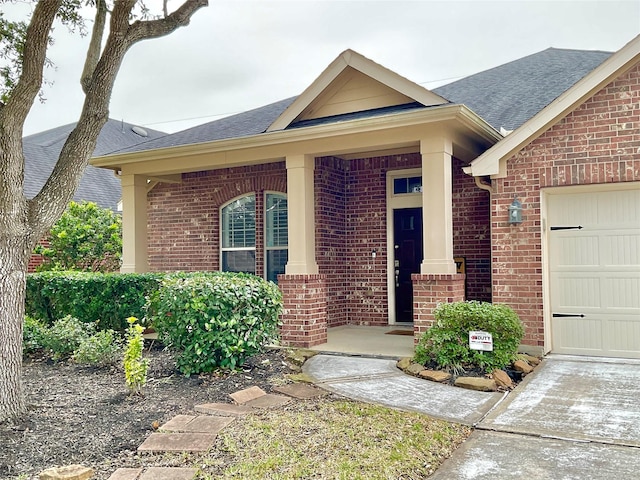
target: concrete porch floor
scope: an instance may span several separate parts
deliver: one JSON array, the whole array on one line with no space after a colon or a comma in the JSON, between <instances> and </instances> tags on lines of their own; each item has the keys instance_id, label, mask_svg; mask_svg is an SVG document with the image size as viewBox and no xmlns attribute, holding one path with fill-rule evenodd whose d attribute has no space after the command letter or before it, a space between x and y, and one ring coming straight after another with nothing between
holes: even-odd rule
<instances>
[{"instance_id":1,"label":"concrete porch floor","mask_svg":"<svg viewBox=\"0 0 640 480\"><path fill-rule=\"evenodd\" d=\"M390 358L413 357L413 335L398 335L386 333L396 330L413 331L413 326L393 325L379 327L373 326L363 326L345 325L328 329L328 339L327 343L314 346L311 350L327 353L335 353Z\"/></svg>"}]
</instances>

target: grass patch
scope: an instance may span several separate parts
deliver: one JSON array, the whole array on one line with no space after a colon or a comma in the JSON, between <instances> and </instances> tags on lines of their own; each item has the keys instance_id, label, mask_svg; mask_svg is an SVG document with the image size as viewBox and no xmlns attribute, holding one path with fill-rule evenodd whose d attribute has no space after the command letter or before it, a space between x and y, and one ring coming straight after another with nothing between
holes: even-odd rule
<instances>
[{"instance_id":1,"label":"grass patch","mask_svg":"<svg viewBox=\"0 0 640 480\"><path fill-rule=\"evenodd\" d=\"M401 412L380 406L345 400L320 399L312 401L297 401L281 409L262 411L238 420L221 432L214 449L198 461L201 471L199 479L233 478L252 479L299 479L314 478L351 479L415 479L429 477L471 432L468 427L452 424L415 413Z\"/></svg>"}]
</instances>

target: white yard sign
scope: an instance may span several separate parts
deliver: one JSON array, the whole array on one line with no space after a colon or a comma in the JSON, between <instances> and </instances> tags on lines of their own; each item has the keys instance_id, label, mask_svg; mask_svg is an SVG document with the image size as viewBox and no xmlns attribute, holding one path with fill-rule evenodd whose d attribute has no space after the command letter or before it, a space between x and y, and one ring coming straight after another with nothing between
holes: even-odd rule
<instances>
[{"instance_id":1,"label":"white yard sign","mask_svg":"<svg viewBox=\"0 0 640 480\"><path fill-rule=\"evenodd\" d=\"M484 351L493 351L493 345L492 336L490 333L482 331L469 331L469 345L470 349Z\"/></svg>"}]
</instances>

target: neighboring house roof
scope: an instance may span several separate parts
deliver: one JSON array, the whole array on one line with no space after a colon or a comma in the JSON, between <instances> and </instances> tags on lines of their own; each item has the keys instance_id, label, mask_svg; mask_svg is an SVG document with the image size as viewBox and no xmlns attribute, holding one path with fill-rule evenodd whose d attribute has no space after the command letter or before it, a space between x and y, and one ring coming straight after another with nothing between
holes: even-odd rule
<instances>
[{"instance_id":1,"label":"neighboring house roof","mask_svg":"<svg viewBox=\"0 0 640 480\"><path fill-rule=\"evenodd\" d=\"M506 175L506 160L525 146L616 78L640 62L640 34L617 52L609 57L592 71L580 79L550 103L537 112L516 130L474 160L469 167L465 168L465 172L477 176L484 176L489 175L498 177Z\"/></svg>"},{"instance_id":2,"label":"neighboring house roof","mask_svg":"<svg viewBox=\"0 0 640 480\"><path fill-rule=\"evenodd\" d=\"M24 183L25 195L29 198L33 198L41 189L52 172L64 143L76 124L75 123L62 126L27 136L23 138L23 147L25 158L25 170ZM120 182L111 171L88 166L74 197L75 202L85 200L95 202L101 207L116 210L121 194L121 187ZM103 128L98 138L94 153L97 157L128 146L139 144L166 135L165 133L149 129L139 130L142 135L133 130L134 125L121 121L109 119ZM148 136L143 136L145 131Z\"/></svg>"},{"instance_id":3,"label":"neighboring house roof","mask_svg":"<svg viewBox=\"0 0 640 480\"><path fill-rule=\"evenodd\" d=\"M122 154L204 143L219 140L252 136L279 129L287 129L347 120L349 114L343 113L321 117L314 116L314 100L325 94L321 107L328 104L325 92L331 93L332 82L339 84L344 80L344 75L350 68L365 75L370 75L384 87L399 89L399 94L407 96L406 110L426 109L442 103L464 104L498 130L502 127L509 130L519 127L609 57L612 53L597 51L582 51L551 48L476 74L430 91L421 87L350 50L342 53L303 94L248 111L171 134L155 140L110 152ZM378 108L362 111L354 109L350 115L360 118L386 115L400 111L397 101L388 108Z\"/></svg>"}]
</instances>

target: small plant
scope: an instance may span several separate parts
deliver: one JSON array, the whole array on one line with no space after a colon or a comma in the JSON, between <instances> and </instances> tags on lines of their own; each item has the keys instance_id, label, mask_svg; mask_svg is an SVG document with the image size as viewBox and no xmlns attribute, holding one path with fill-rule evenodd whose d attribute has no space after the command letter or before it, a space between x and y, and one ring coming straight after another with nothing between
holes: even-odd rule
<instances>
[{"instance_id":1,"label":"small plant","mask_svg":"<svg viewBox=\"0 0 640 480\"><path fill-rule=\"evenodd\" d=\"M23 354L28 355L41 350L44 348L43 342L47 328L45 324L38 320L28 316L25 316L23 328Z\"/></svg>"},{"instance_id":2,"label":"small plant","mask_svg":"<svg viewBox=\"0 0 640 480\"><path fill-rule=\"evenodd\" d=\"M82 342L86 340L95 333L95 326L92 324L87 324L69 315L57 320L50 328L43 330L42 346L51 352L54 360L60 360L69 358Z\"/></svg>"},{"instance_id":3,"label":"small plant","mask_svg":"<svg viewBox=\"0 0 640 480\"><path fill-rule=\"evenodd\" d=\"M136 317L129 317L127 321L129 325L126 336L127 343L124 356L124 366L126 383L131 393L140 395L146 382L148 366L149 363L147 359L142 359L142 355L144 343L143 334L144 328L138 324Z\"/></svg>"},{"instance_id":4,"label":"small plant","mask_svg":"<svg viewBox=\"0 0 640 480\"><path fill-rule=\"evenodd\" d=\"M462 371L467 368L479 368L487 372L507 366L515 359L524 331L522 324L516 313L506 305L474 301L439 304L434 311L435 323L422 337L416 347L414 360L418 363L426 364L432 361L442 368L451 369L455 372ZM469 349L469 332L474 330L487 331L493 335L493 351L483 352Z\"/></svg>"},{"instance_id":5,"label":"small plant","mask_svg":"<svg viewBox=\"0 0 640 480\"><path fill-rule=\"evenodd\" d=\"M122 348L122 344L121 340L113 330L103 330L84 340L74 352L72 358L76 363L97 366L108 366L115 365L121 357Z\"/></svg>"}]
</instances>

